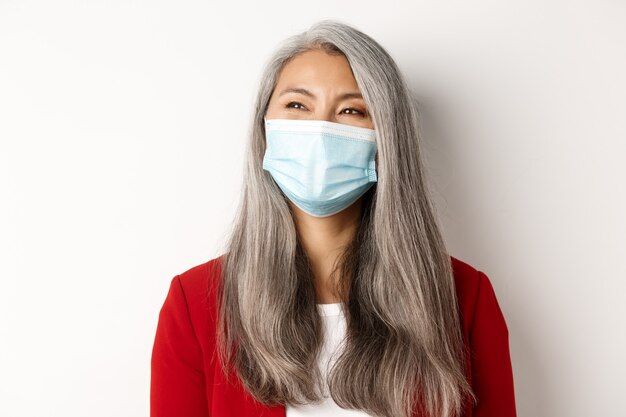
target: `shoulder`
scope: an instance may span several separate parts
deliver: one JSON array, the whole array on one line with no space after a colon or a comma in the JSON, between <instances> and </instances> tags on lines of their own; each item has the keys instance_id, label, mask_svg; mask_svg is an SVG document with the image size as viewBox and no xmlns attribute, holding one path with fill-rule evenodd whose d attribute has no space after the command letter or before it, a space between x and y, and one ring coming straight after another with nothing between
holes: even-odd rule
<instances>
[{"instance_id":1,"label":"shoulder","mask_svg":"<svg viewBox=\"0 0 626 417\"><path fill-rule=\"evenodd\" d=\"M184 290L189 302L193 303L198 302L203 302L213 289L221 273L221 266L222 254L205 262L191 267L177 275Z\"/></svg>"},{"instance_id":2,"label":"shoulder","mask_svg":"<svg viewBox=\"0 0 626 417\"><path fill-rule=\"evenodd\" d=\"M213 336L208 330L214 326L217 315L216 291L218 280L221 274L221 265L222 255L207 261L189 268L174 277L172 282L178 281L183 296L179 298L184 299L192 325L202 346L212 342Z\"/></svg>"},{"instance_id":3,"label":"shoulder","mask_svg":"<svg viewBox=\"0 0 626 417\"><path fill-rule=\"evenodd\" d=\"M450 256L458 298L460 302L467 303L472 301L477 293L481 283L481 272L476 268L468 263L461 260L453 256Z\"/></svg>"},{"instance_id":4,"label":"shoulder","mask_svg":"<svg viewBox=\"0 0 626 417\"><path fill-rule=\"evenodd\" d=\"M455 282L457 297L465 331L469 332L474 321L477 309L486 303L497 303L495 292L488 276L482 271L468 263L450 255Z\"/></svg>"}]
</instances>

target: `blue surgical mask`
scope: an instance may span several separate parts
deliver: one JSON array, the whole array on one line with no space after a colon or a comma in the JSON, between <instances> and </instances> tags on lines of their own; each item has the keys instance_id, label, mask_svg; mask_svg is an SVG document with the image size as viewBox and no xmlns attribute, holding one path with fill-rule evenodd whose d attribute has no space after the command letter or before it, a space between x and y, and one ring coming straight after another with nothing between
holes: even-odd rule
<instances>
[{"instance_id":1,"label":"blue surgical mask","mask_svg":"<svg viewBox=\"0 0 626 417\"><path fill-rule=\"evenodd\" d=\"M276 183L287 197L300 209L312 216L325 217L338 213L352 204L377 182L375 159L377 149L374 129L360 127L322 120L265 119L266 149L263 160L263 169L269 171Z\"/></svg>"}]
</instances>

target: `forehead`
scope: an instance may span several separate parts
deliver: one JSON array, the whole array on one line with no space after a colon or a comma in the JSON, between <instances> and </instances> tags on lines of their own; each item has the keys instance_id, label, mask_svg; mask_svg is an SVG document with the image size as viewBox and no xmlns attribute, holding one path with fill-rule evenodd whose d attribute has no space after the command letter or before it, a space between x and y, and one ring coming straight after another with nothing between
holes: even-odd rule
<instances>
[{"instance_id":1,"label":"forehead","mask_svg":"<svg viewBox=\"0 0 626 417\"><path fill-rule=\"evenodd\" d=\"M329 54L320 50L314 50L301 53L288 62L283 68L279 76L276 87L277 90L286 87L303 86L320 91L344 90L348 88L359 90L348 61L344 55Z\"/></svg>"}]
</instances>

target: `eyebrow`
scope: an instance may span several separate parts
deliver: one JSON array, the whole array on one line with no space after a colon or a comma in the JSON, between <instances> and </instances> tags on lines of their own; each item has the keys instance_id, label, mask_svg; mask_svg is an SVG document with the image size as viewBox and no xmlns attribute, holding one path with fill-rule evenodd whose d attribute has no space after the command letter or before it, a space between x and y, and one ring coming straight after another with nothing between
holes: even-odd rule
<instances>
[{"instance_id":1,"label":"eyebrow","mask_svg":"<svg viewBox=\"0 0 626 417\"><path fill-rule=\"evenodd\" d=\"M290 93L297 93L305 95L315 99L316 97L312 92L304 88L290 87L286 87L288 88L283 89L279 95L279 97L285 94ZM360 92L356 91L357 92L348 92L341 94L338 98L343 100L348 99L354 98L358 98L362 99L363 98Z\"/></svg>"}]
</instances>

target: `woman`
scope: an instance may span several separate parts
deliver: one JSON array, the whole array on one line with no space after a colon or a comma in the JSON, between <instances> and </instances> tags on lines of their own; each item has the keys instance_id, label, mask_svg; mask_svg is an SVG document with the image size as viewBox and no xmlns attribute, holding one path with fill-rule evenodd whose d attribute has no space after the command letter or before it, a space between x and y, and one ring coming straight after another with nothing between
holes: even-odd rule
<instances>
[{"instance_id":1,"label":"woman","mask_svg":"<svg viewBox=\"0 0 626 417\"><path fill-rule=\"evenodd\" d=\"M226 253L174 277L160 313L152 354L151 417L300 416L438 416L511 417L516 413L507 326L488 276L447 253L428 192L421 160L417 107L394 61L378 43L353 27L326 19L286 41L272 57L263 74L252 123L242 197Z\"/></svg>"}]
</instances>

